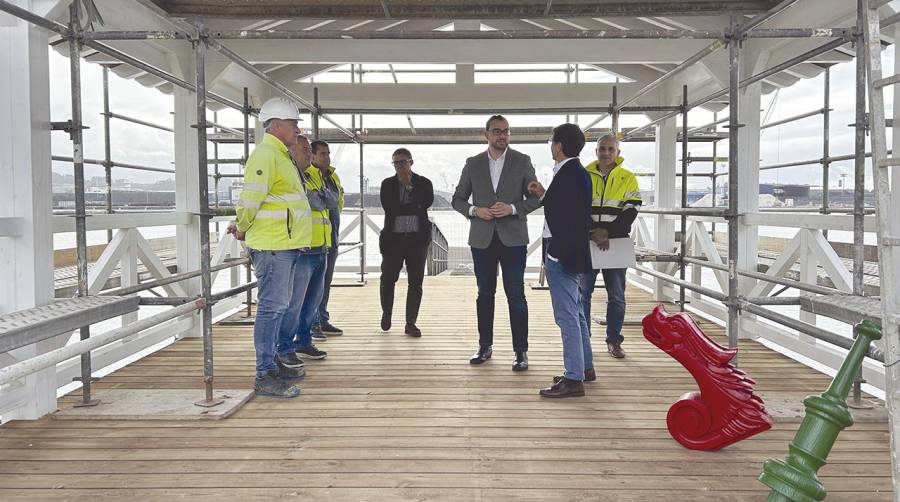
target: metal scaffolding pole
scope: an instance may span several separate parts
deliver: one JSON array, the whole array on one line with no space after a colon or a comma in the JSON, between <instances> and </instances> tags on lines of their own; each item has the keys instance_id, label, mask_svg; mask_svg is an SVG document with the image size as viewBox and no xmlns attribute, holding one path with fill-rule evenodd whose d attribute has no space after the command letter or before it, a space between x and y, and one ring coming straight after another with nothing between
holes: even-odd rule
<instances>
[{"instance_id":1,"label":"metal scaffolding pole","mask_svg":"<svg viewBox=\"0 0 900 502\"><path fill-rule=\"evenodd\" d=\"M360 141L359 145L360 211L359 237L360 247L360 283L365 284L366 265L367 259L366 255L367 249L367 241L366 237L367 231L366 224L365 197L364 183L365 179L364 160L364 142ZM363 115L359 114L359 131L363 131ZM359 65L360 72L359 77L359 83L362 84L363 80L362 65ZM355 119L355 115L353 115L354 119L354 128L356 124ZM351 73L351 82L353 82L353 78Z\"/></svg>"},{"instance_id":2,"label":"metal scaffolding pole","mask_svg":"<svg viewBox=\"0 0 900 502\"><path fill-rule=\"evenodd\" d=\"M206 44L202 34L202 27L198 27L198 38L192 41L195 55L196 89L197 138L198 142L199 195L200 243L201 295L204 301L202 312L202 327L204 369L205 399L194 403L199 406L210 407L223 403L224 399L213 397L213 382L214 378L212 336L212 301L210 264L211 260L210 251L209 228L211 217L209 206L208 187L207 127L206 112L206 77L205 72Z\"/></svg>"},{"instance_id":3,"label":"metal scaffolding pole","mask_svg":"<svg viewBox=\"0 0 900 502\"><path fill-rule=\"evenodd\" d=\"M862 28L863 36L858 43L866 48L856 56L866 56L864 69L868 72L867 90L869 94L872 159L879 257L879 272L881 283L881 311L883 334L882 342L885 355L885 406L888 411L891 450L892 480L895 499L900 491L900 390L897 385L900 380L900 347L898 343L900 316L900 298L897 291L899 260L897 255L900 238L897 233L897 182L900 175L897 171L898 159L887 155L884 91L885 86L894 84L896 75L883 78L882 69L882 45L878 10L870 0L858 0L858 28ZM857 81L864 80L865 73L857 73ZM899 71L896 64L893 71ZM894 110L898 109L895 101Z\"/></svg>"},{"instance_id":4,"label":"metal scaffolding pole","mask_svg":"<svg viewBox=\"0 0 900 502\"><path fill-rule=\"evenodd\" d=\"M71 108L72 114L70 135L73 145L74 189L75 197L76 247L78 287L78 297L89 296L88 281L88 262L86 236L85 189L84 184L84 148L81 91L81 52L79 6L74 0L69 6L69 51L71 94ZM91 398L92 376L91 353L88 351L80 355L82 391L82 400L75 406L84 407L98 405L99 401ZM80 327L80 340L84 341L90 338L90 326Z\"/></svg>"},{"instance_id":5,"label":"metal scaffolding pole","mask_svg":"<svg viewBox=\"0 0 900 502\"><path fill-rule=\"evenodd\" d=\"M244 166L249 156L249 118L252 111L250 105L248 87L243 87L243 105L242 109L243 121L243 146ZM252 291L247 289L246 296L247 317L252 316ZM248 261L246 268L246 282L250 283L252 279L251 263Z\"/></svg>"},{"instance_id":6,"label":"metal scaffolding pole","mask_svg":"<svg viewBox=\"0 0 900 502\"><path fill-rule=\"evenodd\" d=\"M112 195L112 174L111 151L110 123L109 96L109 85L108 81L109 69L107 65L103 65L102 70L102 83L104 118L104 164L106 188L106 209L108 214L113 214ZM107 232L107 242L112 241L112 231L110 228Z\"/></svg>"},{"instance_id":7,"label":"metal scaffolding pole","mask_svg":"<svg viewBox=\"0 0 900 502\"><path fill-rule=\"evenodd\" d=\"M738 131L741 126L739 122L740 68L741 62L740 39L731 39L728 44L729 54L729 156L729 181L728 192L729 196L727 217L728 221L728 288L726 304L728 310L727 329L729 348L737 348L740 329L740 318L738 308L738 227L738 164L739 136ZM737 355L733 362L737 365Z\"/></svg>"},{"instance_id":8,"label":"metal scaffolding pole","mask_svg":"<svg viewBox=\"0 0 900 502\"><path fill-rule=\"evenodd\" d=\"M292 100L318 112L321 117L333 125L339 131L347 136L352 140L356 141L356 135L339 124L327 114L320 113L317 107L306 100L280 83L274 80L251 63L209 36L204 37L209 46L235 63L280 92Z\"/></svg>"},{"instance_id":9,"label":"metal scaffolding pole","mask_svg":"<svg viewBox=\"0 0 900 502\"><path fill-rule=\"evenodd\" d=\"M830 151L830 67L826 67L824 74L823 124L823 133L822 186L822 214L829 214L829 197Z\"/></svg>"},{"instance_id":10,"label":"metal scaffolding pole","mask_svg":"<svg viewBox=\"0 0 900 502\"><path fill-rule=\"evenodd\" d=\"M617 87L615 84L612 89L612 98L610 110L609 114L612 118L612 133L618 136L619 129L620 113L621 109L618 105L617 100L618 99L617 92Z\"/></svg>"},{"instance_id":11,"label":"metal scaffolding pole","mask_svg":"<svg viewBox=\"0 0 900 502\"><path fill-rule=\"evenodd\" d=\"M318 94L319 96L318 87L313 87L313 103L311 119L311 124L313 140L319 140L319 134L320 130L319 125L319 118L320 114L319 103Z\"/></svg>"},{"instance_id":12,"label":"metal scaffolding pole","mask_svg":"<svg viewBox=\"0 0 900 502\"><path fill-rule=\"evenodd\" d=\"M716 207L716 202L717 188L716 184L717 178L716 179L717 169L717 146L718 140L714 140L712 143L712 159L713 157L712 166L711 179L712 185L711 190L712 194L711 207ZM711 233L713 242L715 242L716 223L713 221L711 224ZM719 113L715 112L713 114L713 127L715 128L719 121L717 117Z\"/></svg>"},{"instance_id":13,"label":"metal scaffolding pole","mask_svg":"<svg viewBox=\"0 0 900 502\"><path fill-rule=\"evenodd\" d=\"M760 81L784 70L805 62L812 58L842 46L848 42L844 39L837 39L829 42L761 72L747 78L740 82L738 88L743 88ZM673 111L662 116L642 126L630 130L625 139L668 119L678 115L681 111ZM692 109L729 94L729 89L723 89L691 103L688 108Z\"/></svg>"},{"instance_id":14,"label":"metal scaffolding pole","mask_svg":"<svg viewBox=\"0 0 900 502\"><path fill-rule=\"evenodd\" d=\"M350 38L361 40L474 40L591 39L697 39L724 40L731 36L724 30L642 29L558 30L494 30L488 31L466 30L452 31L430 30L426 31L408 30L354 31L351 36L344 30L209 30L209 36L221 40L344 40ZM841 27L826 28L799 28L757 29L747 32L740 32L741 38L827 38L844 36L849 30ZM142 30L106 30L90 32L87 36L92 40L168 40L189 39L191 34L184 31ZM759 16L771 17L765 13Z\"/></svg>"},{"instance_id":15,"label":"metal scaffolding pole","mask_svg":"<svg viewBox=\"0 0 900 502\"><path fill-rule=\"evenodd\" d=\"M681 209L687 208L688 182L688 177L687 175L689 159L688 111L688 88L686 84L683 86L682 115L682 131L681 188ZM686 265L684 261L687 243L687 217L685 213L680 216L680 227L681 231L679 255L680 266L679 277L683 282L686 278ZM679 288L679 308L682 313L685 309L685 289L683 286Z\"/></svg>"},{"instance_id":16,"label":"metal scaffolding pole","mask_svg":"<svg viewBox=\"0 0 900 502\"><path fill-rule=\"evenodd\" d=\"M865 247L864 242L864 222L865 158L865 144L868 127L866 111L866 67L865 63L866 49L864 37L864 7L860 4L860 11L857 21L856 60L856 71L855 132L854 194L853 219L853 293L860 295L864 295L863 272Z\"/></svg>"},{"instance_id":17,"label":"metal scaffolding pole","mask_svg":"<svg viewBox=\"0 0 900 502\"><path fill-rule=\"evenodd\" d=\"M364 179L364 142L359 142L359 172L360 186L360 222L359 226L360 258L360 283L365 283L366 263L366 221L365 202ZM360 118L360 127L362 122L362 118Z\"/></svg>"}]
</instances>

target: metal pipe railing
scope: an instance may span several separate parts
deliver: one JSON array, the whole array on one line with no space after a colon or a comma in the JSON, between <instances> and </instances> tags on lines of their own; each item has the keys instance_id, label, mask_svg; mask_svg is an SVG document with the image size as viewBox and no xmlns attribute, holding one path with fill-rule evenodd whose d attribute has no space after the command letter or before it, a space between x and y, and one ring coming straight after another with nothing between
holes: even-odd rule
<instances>
[{"instance_id":1,"label":"metal pipe railing","mask_svg":"<svg viewBox=\"0 0 900 502\"><path fill-rule=\"evenodd\" d=\"M203 308L205 304L204 300L198 298L189 303L170 309L158 314L142 319L123 327L108 332L95 335L85 340L78 341L68 345L30 358L13 364L0 369L0 386L25 377L35 372L52 366L77 356L90 353L90 351L153 327L170 320Z\"/></svg>"},{"instance_id":2,"label":"metal pipe railing","mask_svg":"<svg viewBox=\"0 0 900 502\"><path fill-rule=\"evenodd\" d=\"M105 110L101 115L102 115L108 118L113 118L149 127L168 132L174 133L174 128L149 122L139 119Z\"/></svg>"},{"instance_id":3,"label":"metal pipe railing","mask_svg":"<svg viewBox=\"0 0 900 502\"><path fill-rule=\"evenodd\" d=\"M760 130L761 130L782 125L825 113L826 110L824 108L815 110L790 117L773 122L760 126Z\"/></svg>"},{"instance_id":4,"label":"metal pipe railing","mask_svg":"<svg viewBox=\"0 0 900 502\"><path fill-rule=\"evenodd\" d=\"M789 279L776 277L756 271L737 269L738 275L752 278L813 293L824 295L831 295L844 293L839 290L816 285L809 284ZM728 272L728 267L705 260L692 257L685 257L684 262L689 264L701 266L717 270Z\"/></svg>"},{"instance_id":5,"label":"metal pipe railing","mask_svg":"<svg viewBox=\"0 0 900 502\"><path fill-rule=\"evenodd\" d=\"M711 217L726 217L728 214L728 210L724 208L710 207L685 208L675 209L663 209L650 207L648 208L641 208L641 213L647 214L670 215L702 216Z\"/></svg>"},{"instance_id":6,"label":"metal pipe railing","mask_svg":"<svg viewBox=\"0 0 900 502\"><path fill-rule=\"evenodd\" d=\"M223 300L223 299L238 295L242 293L250 291L258 286L258 281L252 281L224 291L211 294L210 298L213 303Z\"/></svg>"},{"instance_id":7,"label":"metal pipe railing","mask_svg":"<svg viewBox=\"0 0 900 502\"><path fill-rule=\"evenodd\" d=\"M162 286L187 280L198 277L204 272L200 270L176 274L164 278L146 282L132 286L119 288L102 292L99 296L125 296L152 289ZM210 273L248 264L250 262L249 258L242 258L229 260L225 263L210 267Z\"/></svg>"},{"instance_id":8,"label":"metal pipe railing","mask_svg":"<svg viewBox=\"0 0 900 502\"><path fill-rule=\"evenodd\" d=\"M103 166L115 167L138 170L167 173L175 173L175 169L162 168L154 167L111 161L108 163L104 160L93 159L87 158L83 158L83 163L87 164ZM52 155L51 160L55 161L74 163L74 159L71 157Z\"/></svg>"},{"instance_id":9,"label":"metal pipe railing","mask_svg":"<svg viewBox=\"0 0 900 502\"><path fill-rule=\"evenodd\" d=\"M777 323L824 342L849 350L852 345L852 339L838 335L792 317L772 311L761 306L755 305L746 301L741 301L741 308L750 313ZM884 359L883 351L872 345L867 353L867 357L883 363Z\"/></svg>"},{"instance_id":10,"label":"metal pipe railing","mask_svg":"<svg viewBox=\"0 0 900 502\"><path fill-rule=\"evenodd\" d=\"M727 299L727 296L721 293L708 288L703 287L687 281L683 281L675 278L662 272L639 265L636 265L633 270L661 279L688 290L696 292L714 299L723 302Z\"/></svg>"}]
</instances>

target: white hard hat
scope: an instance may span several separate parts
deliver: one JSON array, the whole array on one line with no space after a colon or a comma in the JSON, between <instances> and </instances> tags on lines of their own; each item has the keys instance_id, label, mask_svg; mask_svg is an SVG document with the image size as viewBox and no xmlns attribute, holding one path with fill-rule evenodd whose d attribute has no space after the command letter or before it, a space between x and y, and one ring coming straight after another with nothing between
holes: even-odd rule
<instances>
[{"instance_id":1,"label":"white hard hat","mask_svg":"<svg viewBox=\"0 0 900 502\"><path fill-rule=\"evenodd\" d=\"M261 107L258 117L259 121L264 123L272 119L294 120L301 121L298 108L290 101L284 98L278 97L267 100Z\"/></svg>"}]
</instances>

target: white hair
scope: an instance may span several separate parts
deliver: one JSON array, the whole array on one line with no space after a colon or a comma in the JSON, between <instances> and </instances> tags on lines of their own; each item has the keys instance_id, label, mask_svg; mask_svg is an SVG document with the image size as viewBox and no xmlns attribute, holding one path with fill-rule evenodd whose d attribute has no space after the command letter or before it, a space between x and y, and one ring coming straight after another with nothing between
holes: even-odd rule
<instances>
[{"instance_id":1,"label":"white hair","mask_svg":"<svg viewBox=\"0 0 900 502\"><path fill-rule=\"evenodd\" d=\"M603 140L608 139L612 139L614 142L617 149L621 148L620 147L620 142L618 138L615 134L609 133L602 135L597 141L597 144L601 143Z\"/></svg>"}]
</instances>

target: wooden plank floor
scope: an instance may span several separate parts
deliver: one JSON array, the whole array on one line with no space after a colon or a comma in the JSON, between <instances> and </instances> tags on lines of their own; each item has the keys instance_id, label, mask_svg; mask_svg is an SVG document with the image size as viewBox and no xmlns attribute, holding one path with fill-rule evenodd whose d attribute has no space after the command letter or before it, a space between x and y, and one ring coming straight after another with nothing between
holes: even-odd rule
<instances>
[{"instance_id":1,"label":"wooden plank floor","mask_svg":"<svg viewBox=\"0 0 900 502\"><path fill-rule=\"evenodd\" d=\"M779 423L773 430L715 453L688 451L673 441L665 428L666 410L679 395L696 388L690 376L674 361L644 340L637 324L625 325L627 360L614 360L598 347L598 381L589 385L585 399L541 400L536 392L561 371L561 349L547 291L529 290L531 370L514 375L505 301L499 292L494 360L478 368L466 361L477 345L474 309L475 286L473 277L428 277L420 323L422 339L407 338L397 326L389 333L379 332L378 281L363 288L335 288L332 298L333 320L347 333L319 345L330 353L327 361L309 361L300 399L285 401L255 398L229 419L218 421L133 421L52 419L10 423L0 428L0 500L82 499L101 500L139 499L288 499L330 501L525 501L764 500L767 490L756 479L764 459L784 456L798 423ZM841 434L826 466L819 471L832 501L891 500L889 437L885 423L859 423ZM201 388L201 341L189 338L101 379L99 388ZM830 380L750 341L742 347L742 363L765 395L802 395L821 392ZM252 387L253 349L250 327L215 327L216 384L221 388ZM629 287L629 319L648 311L652 304L649 297ZM598 290L594 310L603 312L604 295ZM721 335L722 329L704 323L707 332ZM402 307L406 295L398 289L397 305Z\"/></svg>"}]
</instances>

